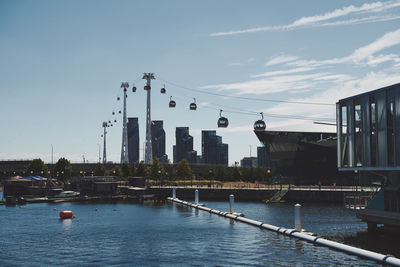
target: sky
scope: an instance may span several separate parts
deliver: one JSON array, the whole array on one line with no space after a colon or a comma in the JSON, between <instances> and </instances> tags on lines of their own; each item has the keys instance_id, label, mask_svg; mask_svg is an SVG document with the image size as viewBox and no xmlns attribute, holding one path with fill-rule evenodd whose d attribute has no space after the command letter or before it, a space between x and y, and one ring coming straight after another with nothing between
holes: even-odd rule
<instances>
[{"instance_id":1,"label":"sky","mask_svg":"<svg viewBox=\"0 0 400 267\"><path fill-rule=\"evenodd\" d=\"M97 162L103 150L102 121L117 120L107 131L107 159L116 162L120 160L122 136L122 116L118 112L122 107L122 101L117 101L117 97L122 97L121 81L137 87L137 92L128 91L127 117L139 117L141 160L145 138L146 94L142 77L144 72L153 72L156 79L151 82L152 120L163 120L166 133L166 152L172 161L172 147L175 143L175 127L188 127L194 139L194 149L201 155L201 130L215 130L229 146L229 161L230 165L246 156L255 156L260 143L253 132L253 123L263 115L268 130L314 131L335 132L336 127L313 122L335 123L335 103L340 99L400 82L400 1L288 1L237 0L171 1L123 1L87 0L83 1L21 0L0 0L0 160L29 159L40 158L50 163L52 146L55 160L63 156L73 162ZM220 110L229 120L229 127L225 129L217 127ZM198 107L197 111L189 111L189 105L195 97ZM175 109L167 108L171 96L177 104ZM159 93L164 85L167 91L165 95Z\"/></svg>"}]
</instances>

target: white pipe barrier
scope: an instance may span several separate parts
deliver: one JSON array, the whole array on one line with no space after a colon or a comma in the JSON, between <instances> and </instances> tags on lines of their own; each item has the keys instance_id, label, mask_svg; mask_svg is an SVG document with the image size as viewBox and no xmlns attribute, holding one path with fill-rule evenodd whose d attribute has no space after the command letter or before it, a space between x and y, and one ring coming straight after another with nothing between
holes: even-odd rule
<instances>
[{"instance_id":1,"label":"white pipe barrier","mask_svg":"<svg viewBox=\"0 0 400 267\"><path fill-rule=\"evenodd\" d=\"M400 267L400 259L390 255L385 255L339 243L332 241L319 237L314 236L304 233L298 231L294 229L288 229L253 220L234 214L230 212L224 212L212 209L174 198L166 198L170 201L195 208L229 218L238 221L262 228L271 231L286 235L286 236L293 237L315 244L327 247L340 251L355 255L361 257L376 261L378 262Z\"/></svg>"},{"instance_id":2,"label":"white pipe barrier","mask_svg":"<svg viewBox=\"0 0 400 267\"><path fill-rule=\"evenodd\" d=\"M172 198L175 199L176 199L176 189L174 186L172 189Z\"/></svg>"}]
</instances>

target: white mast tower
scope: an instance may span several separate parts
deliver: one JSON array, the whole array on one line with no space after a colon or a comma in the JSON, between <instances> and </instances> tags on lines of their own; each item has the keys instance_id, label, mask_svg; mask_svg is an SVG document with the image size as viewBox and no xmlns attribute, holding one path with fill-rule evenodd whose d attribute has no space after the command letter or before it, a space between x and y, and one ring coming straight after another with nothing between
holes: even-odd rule
<instances>
[{"instance_id":1,"label":"white mast tower","mask_svg":"<svg viewBox=\"0 0 400 267\"><path fill-rule=\"evenodd\" d=\"M123 163L127 163L129 162L128 155L128 145L127 126L126 106L127 90L128 86L129 88L129 83L127 82L122 82L121 87L122 89L123 87L124 94L123 113L123 124L122 139L121 158L120 162Z\"/></svg>"},{"instance_id":2,"label":"white mast tower","mask_svg":"<svg viewBox=\"0 0 400 267\"><path fill-rule=\"evenodd\" d=\"M147 92L147 104L146 125L146 135L145 152L145 156L144 163L147 164L151 164L152 162L152 157L151 128L151 100L150 96L151 86L151 79L155 79L154 74L155 73L144 73L143 78L141 79L145 79L147 81L145 87L144 85L144 90L148 91Z\"/></svg>"},{"instance_id":3,"label":"white mast tower","mask_svg":"<svg viewBox=\"0 0 400 267\"><path fill-rule=\"evenodd\" d=\"M103 139L104 137L103 152L103 164L106 164L107 163L106 150L106 136L107 132L106 129L108 126L107 122L103 122L102 127L104 128Z\"/></svg>"}]
</instances>

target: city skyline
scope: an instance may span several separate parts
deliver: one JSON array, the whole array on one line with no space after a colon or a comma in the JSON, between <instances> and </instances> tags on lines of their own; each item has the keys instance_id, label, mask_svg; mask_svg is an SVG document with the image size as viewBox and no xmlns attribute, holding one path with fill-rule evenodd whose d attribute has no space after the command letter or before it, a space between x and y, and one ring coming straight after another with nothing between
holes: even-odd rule
<instances>
[{"instance_id":1,"label":"city skyline","mask_svg":"<svg viewBox=\"0 0 400 267\"><path fill-rule=\"evenodd\" d=\"M107 133L107 159L119 163L121 153L122 117L118 112L122 109L122 95L121 82L129 82L127 105L127 117L139 117L140 140L145 140L145 97L143 72L154 72L155 78L152 82L152 120L164 120L167 153L172 160L175 127L188 126L194 139L193 149L201 152L201 130L215 130L229 146L229 166L250 154L249 145L255 150L260 144L251 127L263 111L267 129L283 130L335 132L335 126L315 125L313 121L335 122L335 104L339 99L400 82L400 27L400 1L336 1L332 2L310 1L253 1L250 6L247 1L209 1L195 2L175 1L67 1L20 1L2 0L0 4L0 72L0 92L2 120L0 160L41 158L50 163L52 145L55 159L64 157L74 162L82 162L83 155L90 162L98 162L99 144L102 148L102 121L117 120ZM216 128L220 108L229 120L229 128ZM168 108L171 95L176 102L176 108ZM195 97L198 110L188 109ZM160 94L160 89L165 86L166 94ZM135 93L131 89L133 84L137 89Z\"/></svg>"}]
</instances>

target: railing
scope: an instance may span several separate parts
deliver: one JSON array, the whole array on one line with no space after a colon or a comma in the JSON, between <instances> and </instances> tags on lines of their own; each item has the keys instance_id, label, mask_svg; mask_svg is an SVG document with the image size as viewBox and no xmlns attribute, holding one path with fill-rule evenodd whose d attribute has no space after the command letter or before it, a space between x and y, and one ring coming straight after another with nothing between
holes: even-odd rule
<instances>
[{"instance_id":1,"label":"railing","mask_svg":"<svg viewBox=\"0 0 400 267\"><path fill-rule=\"evenodd\" d=\"M365 193L360 192L356 193L345 193L343 197L343 202L344 208L352 210L358 210L365 209L368 205L369 201L373 198L375 192L369 193Z\"/></svg>"}]
</instances>

